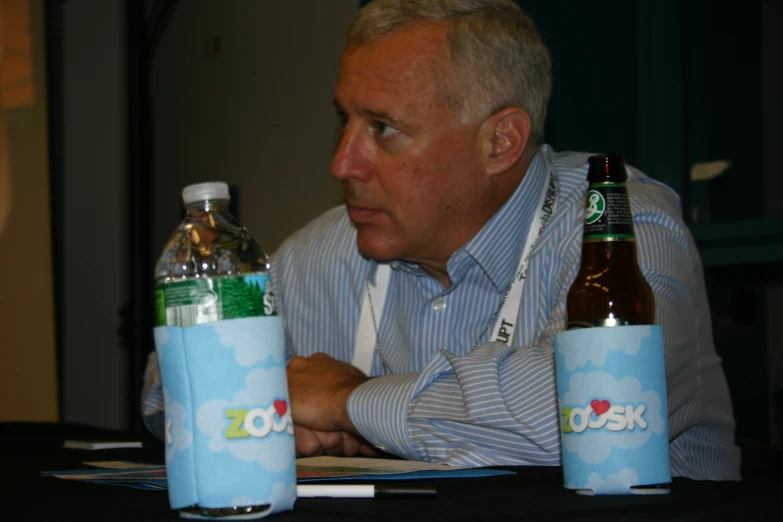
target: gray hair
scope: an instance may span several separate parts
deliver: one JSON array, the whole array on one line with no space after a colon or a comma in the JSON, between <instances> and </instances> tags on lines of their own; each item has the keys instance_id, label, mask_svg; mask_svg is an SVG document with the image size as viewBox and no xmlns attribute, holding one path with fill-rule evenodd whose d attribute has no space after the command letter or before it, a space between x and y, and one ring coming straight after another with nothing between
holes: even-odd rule
<instances>
[{"instance_id":1,"label":"gray hair","mask_svg":"<svg viewBox=\"0 0 783 522\"><path fill-rule=\"evenodd\" d=\"M447 96L453 111L462 120L467 122L488 116L507 106L516 106L526 111L531 119L531 149L535 150L543 142L547 107L551 92L551 63L549 53L532 20L510 0L374 0L358 12L347 31L346 42L348 46L362 46L382 36L397 32L417 23L441 23L447 25L450 60L450 88Z\"/></svg>"}]
</instances>

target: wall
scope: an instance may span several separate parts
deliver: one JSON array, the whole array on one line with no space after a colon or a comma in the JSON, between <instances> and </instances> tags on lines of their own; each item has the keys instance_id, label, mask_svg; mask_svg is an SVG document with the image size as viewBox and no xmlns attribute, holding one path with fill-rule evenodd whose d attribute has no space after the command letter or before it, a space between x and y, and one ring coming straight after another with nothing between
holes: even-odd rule
<instances>
[{"instance_id":1,"label":"wall","mask_svg":"<svg viewBox=\"0 0 783 522\"><path fill-rule=\"evenodd\" d=\"M63 133L64 161L62 186L63 231L62 325L62 338L63 420L116 428L126 426L127 362L117 331L120 324L119 311L125 300L124 231L126 166L125 61L125 3L118 0L70 0L62 4Z\"/></svg>"},{"instance_id":2,"label":"wall","mask_svg":"<svg viewBox=\"0 0 783 522\"><path fill-rule=\"evenodd\" d=\"M154 251L160 251L181 217L181 188L189 183L219 179L241 187L241 221L271 254L287 236L325 210L341 202L338 185L328 174L330 160L338 139L338 128L332 101L345 29L357 9L357 0L310 0L302 2L218 2L206 0L180 3L154 57L152 68L152 92L154 123L155 215Z\"/></svg>"},{"instance_id":3,"label":"wall","mask_svg":"<svg viewBox=\"0 0 783 522\"><path fill-rule=\"evenodd\" d=\"M53 306L47 139L47 118L42 0L0 0L0 95L0 290L0 407L0 421L53 421L58 419L54 310Z\"/></svg>"},{"instance_id":4,"label":"wall","mask_svg":"<svg viewBox=\"0 0 783 522\"><path fill-rule=\"evenodd\" d=\"M299 2L191 0L180 2L155 54L151 74L154 128L154 190L148 204L154 218L153 248L159 252L181 217L180 189L188 183L219 178L241 188L241 210L244 223L268 251L273 251L286 236L340 200L337 184L328 175L329 160L339 136L331 100L346 26L357 9L355 0L308 0ZM121 307L126 303L125 192L127 177L126 124L126 24L125 1L70 0L62 4L63 42L63 127L64 147L62 344L63 420L119 428L127 426L127 357L118 334Z\"/></svg>"}]
</instances>

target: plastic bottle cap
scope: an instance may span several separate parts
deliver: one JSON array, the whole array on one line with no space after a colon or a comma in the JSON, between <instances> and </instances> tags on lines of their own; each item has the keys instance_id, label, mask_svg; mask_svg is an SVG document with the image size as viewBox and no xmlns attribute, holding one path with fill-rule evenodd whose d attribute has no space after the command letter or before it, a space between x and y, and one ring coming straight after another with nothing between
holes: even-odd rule
<instances>
[{"instance_id":1,"label":"plastic bottle cap","mask_svg":"<svg viewBox=\"0 0 783 522\"><path fill-rule=\"evenodd\" d=\"M197 201L214 200L230 200L230 195L228 185L223 182L207 182L187 186L183 189L182 194L183 202L187 205Z\"/></svg>"}]
</instances>

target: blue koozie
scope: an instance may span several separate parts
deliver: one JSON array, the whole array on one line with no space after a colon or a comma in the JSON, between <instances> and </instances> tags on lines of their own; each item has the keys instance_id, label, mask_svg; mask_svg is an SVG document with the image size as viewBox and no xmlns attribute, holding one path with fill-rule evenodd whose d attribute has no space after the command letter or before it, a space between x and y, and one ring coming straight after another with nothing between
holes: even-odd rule
<instances>
[{"instance_id":1,"label":"blue koozie","mask_svg":"<svg viewBox=\"0 0 783 522\"><path fill-rule=\"evenodd\" d=\"M171 508L176 509L197 505L203 508L220 508L268 505L269 509L252 517L258 518L267 514L291 509L296 499L296 473L293 428L287 384L283 326L278 316L259 316L233 319L185 327L161 326L155 329L155 342L162 377L165 409L165 447L167 477Z\"/></svg>"},{"instance_id":2,"label":"blue koozie","mask_svg":"<svg viewBox=\"0 0 783 522\"><path fill-rule=\"evenodd\" d=\"M635 486L665 484L671 481L669 463L667 401L662 328L658 326L620 326L579 329L558 333L554 340L557 388L561 429L561 447L565 487L589 494L620 494L645 493L644 489L630 490Z\"/></svg>"}]
</instances>

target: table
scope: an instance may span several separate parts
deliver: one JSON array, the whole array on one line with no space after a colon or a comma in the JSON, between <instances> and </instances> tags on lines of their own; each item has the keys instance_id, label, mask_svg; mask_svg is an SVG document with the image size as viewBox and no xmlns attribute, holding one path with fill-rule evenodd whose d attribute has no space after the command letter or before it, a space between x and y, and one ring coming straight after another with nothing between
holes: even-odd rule
<instances>
[{"instance_id":1,"label":"table","mask_svg":"<svg viewBox=\"0 0 783 522\"><path fill-rule=\"evenodd\" d=\"M481 478L425 480L416 483L438 488L438 497L431 499L299 499L294 511L271 516L274 521L354 521L525 520L668 520L746 520L776 518L780 513L779 500L783 494L783 481L779 472L783 463L783 448L742 442L744 480L740 482L710 482L675 478L671 495L654 497L583 497L563 489L561 468L541 467L513 467L514 475ZM166 492L136 490L124 487L74 482L40 475L41 471L86 468L81 463L87 460L128 460L163 464L163 445L148 435L143 436L144 449L86 451L61 448L64 439L138 440L140 436L81 425L49 423L0 423L0 459L3 473L0 482L0 520L10 522L19 520L44 521L137 521L182 520L169 507Z\"/></svg>"}]
</instances>

